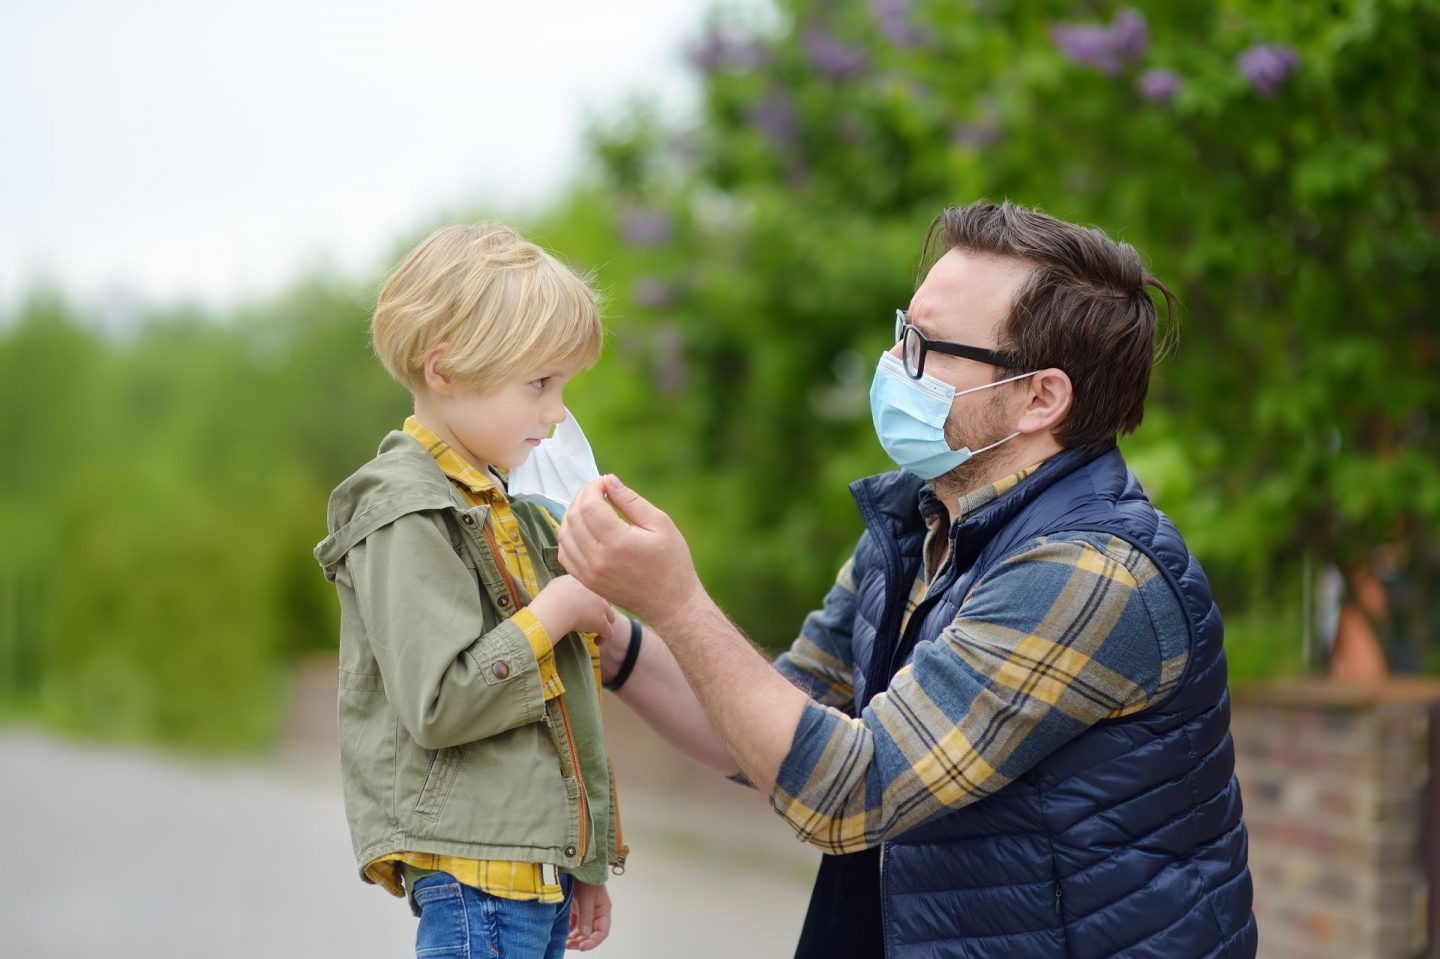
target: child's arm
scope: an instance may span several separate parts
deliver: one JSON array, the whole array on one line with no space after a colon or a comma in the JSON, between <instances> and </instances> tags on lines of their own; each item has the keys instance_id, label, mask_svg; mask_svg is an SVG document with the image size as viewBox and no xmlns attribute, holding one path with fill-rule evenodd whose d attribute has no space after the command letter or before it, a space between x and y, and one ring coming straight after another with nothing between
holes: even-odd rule
<instances>
[{"instance_id":1,"label":"child's arm","mask_svg":"<svg viewBox=\"0 0 1440 959\"><path fill-rule=\"evenodd\" d=\"M570 930L566 948L578 951L587 951L601 944L608 936L611 924L612 908L610 897L605 885L584 883L576 880L571 905Z\"/></svg>"},{"instance_id":2,"label":"child's arm","mask_svg":"<svg viewBox=\"0 0 1440 959\"><path fill-rule=\"evenodd\" d=\"M436 749L478 740L543 719L544 703L538 661L523 624L539 622L546 631L591 626L596 610L572 595L569 602L544 604L559 607L547 623L532 610L520 611L482 635L484 612L472 575L453 550L442 515L432 512L411 513L380 529L350 550L339 573L349 580L358 616L378 663L386 695L409 734L424 748ZM557 593L563 600L570 591L563 587Z\"/></svg>"},{"instance_id":3,"label":"child's arm","mask_svg":"<svg viewBox=\"0 0 1440 959\"><path fill-rule=\"evenodd\" d=\"M539 619L554 643L557 638L573 631L593 632L608 637L616 617L613 605L590 590L568 574L555 578L536 595L527 608Z\"/></svg>"}]
</instances>

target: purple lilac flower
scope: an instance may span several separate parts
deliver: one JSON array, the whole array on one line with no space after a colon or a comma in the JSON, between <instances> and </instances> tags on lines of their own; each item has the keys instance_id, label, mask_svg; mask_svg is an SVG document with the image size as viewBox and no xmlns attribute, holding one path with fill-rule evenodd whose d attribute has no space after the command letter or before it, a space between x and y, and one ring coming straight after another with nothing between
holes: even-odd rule
<instances>
[{"instance_id":1,"label":"purple lilac flower","mask_svg":"<svg viewBox=\"0 0 1440 959\"><path fill-rule=\"evenodd\" d=\"M909 20L909 15L913 0L869 0L870 9L878 21L882 30L895 46L907 49L917 46L921 38L919 33Z\"/></svg>"},{"instance_id":2,"label":"purple lilac flower","mask_svg":"<svg viewBox=\"0 0 1440 959\"><path fill-rule=\"evenodd\" d=\"M673 224L669 216L662 210L651 208L633 208L621 213L619 224L621 235L629 245L639 248L652 248L663 244L671 235Z\"/></svg>"},{"instance_id":3,"label":"purple lilac flower","mask_svg":"<svg viewBox=\"0 0 1440 959\"><path fill-rule=\"evenodd\" d=\"M1141 13L1133 9L1125 9L1116 14L1111 26L1111 34L1118 54L1124 63L1135 63L1143 57L1148 47L1148 29L1146 20Z\"/></svg>"},{"instance_id":4,"label":"purple lilac flower","mask_svg":"<svg viewBox=\"0 0 1440 959\"><path fill-rule=\"evenodd\" d=\"M1109 26L1098 23L1070 24L1056 24L1051 27L1051 39L1065 56L1077 64L1090 67L1111 75L1142 58L1148 46L1148 29L1143 15L1132 9L1119 11Z\"/></svg>"},{"instance_id":5,"label":"purple lilac flower","mask_svg":"<svg viewBox=\"0 0 1440 959\"><path fill-rule=\"evenodd\" d=\"M767 95L764 99L750 108L748 112L748 119L757 130L774 144L782 146L793 140L799 131L799 123L792 100L784 91L776 90Z\"/></svg>"},{"instance_id":6,"label":"purple lilac flower","mask_svg":"<svg viewBox=\"0 0 1440 959\"><path fill-rule=\"evenodd\" d=\"M804 33L803 44L812 64L821 73L836 80L864 74L870 66L869 56L862 48L842 43L822 28L813 26Z\"/></svg>"},{"instance_id":7,"label":"purple lilac flower","mask_svg":"<svg viewBox=\"0 0 1440 959\"><path fill-rule=\"evenodd\" d=\"M1003 130L995 101L990 97L984 96L979 99L977 115L972 119L957 122L951 126L951 141L958 145L978 150L992 146L1000 140Z\"/></svg>"},{"instance_id":8,"label":"purple lilac flower","mask_svg":"<svg viewBox=\"0 0 1440 959\"><path fill-rule=\"evenodd\" d=\"M711 74L724 71L752 69L763 65L768 60L769 50L761 41L727 33L717 26L711 25L701 37L687 50L687 57L692 65L704 73Z\"/></svg>"},{"instance_id":9,"label":"purple lilac flower","mask_svg":"<svg viewBox=\"0 0 1440 959\"><path fill-rule=\"evenodd\" d=\"M653 385L657 391L663 394L675 394L684 389L688 380L685 339L679 328L672 323L654 328L651 335Z\"/></svg>"},{"instance_id":10,"label":"purple lilac flower","mask_svg":"<svg viewBox=\"0 0 1440 959\"><path fill-rule=\"evenodd\" d=\"M1238 68L1259 95L1267 100L1274 97L1280 88L1299 68L1299 56L1293 48L1285 44L1256 44L1240 55L1237 62Z\"/></svg>"},{"instance_id":11,"label":"purple lilac flower","mask_svg":"<svg viewBox=\"0 0 1440 959\"><path fill-rule=\"evenodd\" d=\"M673 301L673 291L671 286L665 279L655 276L643 276L636 279L632 286L632 299L638 306L651 309L658 309L670 305Z\"/></svg>"},{"instance_id":12,"label":"purple lilac flower","mask_svg":"<svg viewBox=\"0 0 1440 959\"><path fill-rule=\"evenodd\" d=\"M1144 99L1155 104L1168 104L1178 92L1181 86L1181 79L1175 71L1169 69L1158 68L1145 71L1140 77L1137 83L1137 88Z\"/></svg>"}]
</instances>

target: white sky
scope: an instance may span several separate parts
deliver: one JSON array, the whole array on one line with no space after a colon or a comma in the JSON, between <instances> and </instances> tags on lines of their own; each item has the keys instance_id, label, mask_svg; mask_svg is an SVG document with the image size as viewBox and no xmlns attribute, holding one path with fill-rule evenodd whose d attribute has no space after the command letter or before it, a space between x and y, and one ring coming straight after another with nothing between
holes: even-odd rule
<instances>
[{"instance_id":1,"label":"white sky","mask_svg":"<svg viewBox=\"0 0 1440 959\"><path fill-rule=\"evenodd\" d=\"M274 289L308 267L326 263L351 273L381 269L391 242L440 211L481 204L500 214L542 206L579 171L583 125L640 94L657 98L673 116L693 104L696 86L684 64L683 50L700 31L709 0L143 0L4 0L0 7L0 307L42 279L87 301L192 296L211 302Z\"/></svg>"}]
</instances>

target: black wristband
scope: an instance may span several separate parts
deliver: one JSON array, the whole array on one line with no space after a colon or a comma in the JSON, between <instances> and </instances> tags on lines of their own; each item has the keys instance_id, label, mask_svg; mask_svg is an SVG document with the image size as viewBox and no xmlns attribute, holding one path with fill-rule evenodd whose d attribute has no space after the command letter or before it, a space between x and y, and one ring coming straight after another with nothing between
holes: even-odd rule
<instances>
[{"instance_id":1,"label":"black wristband","mask_svg":"<svg viewBox=\"0 0 1440 959\"><path fill-rule=\"evenodd\" d=\"M631 626L630 641L626 652L619 669L610 680L602 683L603 687L612 692L618 692L629 677L638 659L643 634L642 623L630 617Z\"/></svg>"}]
</instances>

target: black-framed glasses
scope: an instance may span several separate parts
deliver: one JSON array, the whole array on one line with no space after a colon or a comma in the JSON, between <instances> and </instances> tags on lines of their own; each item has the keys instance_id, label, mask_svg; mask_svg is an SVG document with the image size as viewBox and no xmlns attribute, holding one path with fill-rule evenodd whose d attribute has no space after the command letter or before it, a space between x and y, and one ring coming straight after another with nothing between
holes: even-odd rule
<instances>
[{"instance_id":1,"label":"black-framed glasses","mask_svg":"<svg viewBox=\"0 0 1440 959\"><path fill-rule=\"evenodd\" d=\"M950 342L927 339L918 328L909 323L905 310L896 309L895 341L903 344L902 355L904 366L908 375L917 380L923 376L926 357L930 351L966 358L1005 369L1018 369L1017 358L1012 354Z\"/></svg>"}]
</instances>

